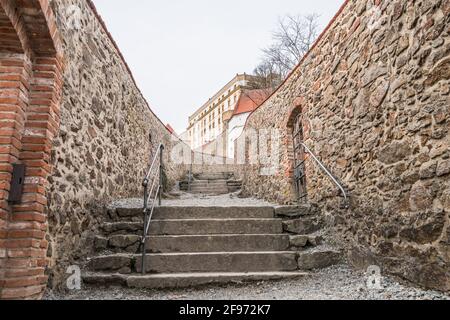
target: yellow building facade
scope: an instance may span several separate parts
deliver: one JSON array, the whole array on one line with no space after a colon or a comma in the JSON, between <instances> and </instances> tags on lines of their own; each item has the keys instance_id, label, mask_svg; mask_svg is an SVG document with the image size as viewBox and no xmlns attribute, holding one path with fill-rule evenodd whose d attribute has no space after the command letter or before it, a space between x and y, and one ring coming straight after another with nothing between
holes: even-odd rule
<instances>
[{"instance_id":1,"label":"yellow building facade","mask_svg":"<svg viewBox=\"0 0 450 320\"><path fill-rule=\"evenodd\" d=\"M215 140L226 132L227 128L226 123L232 116L240 97L248 82L253 76L245 74L238 74L220 90L204 104L193 114L189 118L189 125L184 135L184 140L190 145L193 150L196 150Z\"/></svg>"}]
</instances>

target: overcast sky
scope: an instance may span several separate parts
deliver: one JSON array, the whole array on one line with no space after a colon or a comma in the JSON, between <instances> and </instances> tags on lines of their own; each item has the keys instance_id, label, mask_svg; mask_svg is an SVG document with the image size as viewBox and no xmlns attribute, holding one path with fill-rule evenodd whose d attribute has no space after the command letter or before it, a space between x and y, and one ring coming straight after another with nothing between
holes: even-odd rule
<instances>
[{"instance_id":1,"label":"overcast sky","mask_svg":"<svg viewBox=\"0 0 450 320\"><path fill-rule=\"evenodd\" d=\"M132 70L139 86L152 108L164 123L170 123L179 134L186 129L189 115L194 112L237 73L251 73L261 57L261 49L271 43L271 32L275 29L279 17L289 14L303 14L316 13L320 15L320 23L321 29L325 28L345 0L180 0L130 0L126 1L122 0L93 0Z\"/></svg>"}]
</instances>

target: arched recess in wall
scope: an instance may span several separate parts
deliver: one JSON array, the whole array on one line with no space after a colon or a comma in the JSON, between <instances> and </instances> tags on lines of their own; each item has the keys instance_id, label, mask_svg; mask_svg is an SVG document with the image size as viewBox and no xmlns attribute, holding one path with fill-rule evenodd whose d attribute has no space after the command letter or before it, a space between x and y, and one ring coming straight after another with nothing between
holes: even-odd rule
<instances>
[{"instance_id":1,"label":"arched recess in wall","mask_svg":"<svg viewBox=\"0 0 450 320\"><path fill-rule=\"evenodd\" d=\"M0 299L39 298L44 292L47 282L46 270L48 244L46 240L47 222L47 198L46 194L48 178L51 172L50 158L53 139L59 130L59 107L62 83L62 58L60 42L54 17L47 0L33 0L25 1L1 0L0 5L0 76L0 256ZM22 190L15 199L10 196L16 193L13 187L13 172L16 165L24 165L24 179L20 179L22 183Z\"/></svg>"},{"instance_id":2,"label":"arched recess in wall","mask_svg":"<svg viewBox=\"0 0 450 320\"><path fill-rule=\"evenodd\" d=\"M291 181L293 197L298 203L304 203L308 201L307 186L306 164L307 156L302 144L304 143L306 136L303 105L303 99L296 99L291 110L285 126L286 128L287 146L286 144L288 161L287 160L286 176Z\"/></svg>"}]
</instances>

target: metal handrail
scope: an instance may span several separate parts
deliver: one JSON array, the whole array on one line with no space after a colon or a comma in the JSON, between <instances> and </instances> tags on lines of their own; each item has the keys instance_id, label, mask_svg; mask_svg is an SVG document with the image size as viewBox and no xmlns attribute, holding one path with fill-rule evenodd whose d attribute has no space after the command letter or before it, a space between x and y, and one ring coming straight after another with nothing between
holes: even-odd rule
<instances>
[{"instance_id":1,"label":"metal handrail","mask_svg":"<svg viewBox=\"0 0 450 320\"><path fill-rule=\"evenodd\" d=\"M144 188L147 184L148 186L149 179L157 160L158 160L159 152L161 149L164 150L164 145L162 144L161 143L158 147L157 152L154 157L151 165L143 181L143 184Z\"/></svg>"},{"instance_id":2,"label":"metal handrail","mask_svg":"<svg viewBox=\"0 0 450 320\"><path fill-rule=\"evenodd\" d=\"M326 167L304 143L300 143L305 149L307 153L311 155L311 156L319 166L331 179L338 188L339 188L343 195L345 203L345 208L348 209L349 207L349 200L348 202L349 197L347 193L344 188L339 182L333 175Z\"/></svg>"},{"instance_id":3,"label":"metal handrail","mask_svg":"<svg viewBox=\"0 0 450 320\"><path fill-rule=\"evenodd\" d=\"M193 157L191 157L190 170L189 168L188 175L188 192L191 192L191 188L193 179L193 161L194 161Z\"/></svg>"},{"instance_id":4,"label":"metal handrail","mask_svg":"<svg viewBox=\"0 0 450 320\"><path fill-rule=\"evenodd\" d=\"M143 235L141 240L142 256L141 266L142 268L142 274L146 274L146 242L150 226L157 200L160 207L161 205L161 196L163 188L162 187L163 157L164 145L160 144L154 157L151 165L143 181L144 193L144 216ZM148 207L148 203L155 189L156 187L156 193L153 199L151 208ZM159 167L159 180L158 177L157 170L154 174L154 169L158 159L160 164ZM149 193L149 182L153 176L153 180Z\"/></svg>"}]
</instances>

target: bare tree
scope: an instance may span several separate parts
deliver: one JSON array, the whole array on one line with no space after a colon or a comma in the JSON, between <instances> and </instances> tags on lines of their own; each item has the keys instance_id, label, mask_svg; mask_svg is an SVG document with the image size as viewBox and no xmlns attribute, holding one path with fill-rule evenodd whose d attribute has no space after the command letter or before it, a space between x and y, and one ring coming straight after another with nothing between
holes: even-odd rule
<instances>
[{"instance_id":1,"label":"bare tree","mask_svg":"<svg viewBox=\"0 0 450 320\"><path fill-rule=\"evenodd\" d=\"M255 77L251 78L251 79L248 83L248 88L251 90L258 89L266 91L270 94L278 85L282 80L282 78L278 69L275 69L275 65L269 61L263 61L254 69L253 73Z\"/></svg>"},{"instance_id":2,"label":"bare tree","mask_svg":"<svg viewBox=\"0 0 450 320\"><path fill-rule=\"evenodd\" d=\"M286 77L290 72L300 61L309 50L313 44L318 35L318 20L319 16L316 14L310 14L305 16L300 15L294 16L289 15L279 19L278 27L273 34L273 44L267 48L263 49L263 58L259 65L255 68L254 73L261 80L255 81L251 85L256 89L268 88L274 90Z\"/></svg>"}]
</instances>

